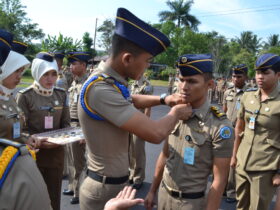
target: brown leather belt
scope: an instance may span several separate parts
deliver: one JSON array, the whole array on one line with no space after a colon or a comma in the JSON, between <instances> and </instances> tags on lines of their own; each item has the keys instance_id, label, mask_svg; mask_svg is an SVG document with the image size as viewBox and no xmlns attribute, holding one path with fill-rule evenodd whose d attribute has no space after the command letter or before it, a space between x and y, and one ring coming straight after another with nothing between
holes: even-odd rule
<instances>
[{"instance_id":1,"label":"brown leather belt","mask_svg":"<svg viewBox=\"0 0 280 210\"><path fill-rule=\"evenodd\" d=\"M129 177L127 174L127 176L119 177L110 177L102 176L93 171L88 169L87 172L87 174L88 176L96 181L106 184L122 184L128 181Z\"/></svg>"},{"instance_id":2,"label":"brown leather belt","mask_svg":"<svg viewBox=\"0 0 280 210\"><path fill-rule=\"evenodd\" d=\"M173 197L178 198L193 199L197 199L203 197L205 194L204 190L203 192L187 193L182 193L181 191L177 191L170 189L163 181L162 183L168 193Z\"/></svg>"}]
</instances>

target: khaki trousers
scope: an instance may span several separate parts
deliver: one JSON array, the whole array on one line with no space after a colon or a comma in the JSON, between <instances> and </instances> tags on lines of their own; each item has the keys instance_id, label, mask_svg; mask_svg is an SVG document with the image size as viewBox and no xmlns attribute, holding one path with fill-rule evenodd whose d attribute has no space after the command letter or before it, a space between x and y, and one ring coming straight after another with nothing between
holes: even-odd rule
<instances>
[{"instance_id":1,"label":"khaki trousers","mask_svg":"<svg viewBox=\"0 0 280 210\"><path fill-rule=\"evenodd\" d=\"M143 182L145 179L145 172L146 162L145 145L145 141L134 135L132 136L130 143L130 180L133 180L135 184L139 184Z\"/></svg>"},{"instance_id":2,"label":"khaki trousers","mask_svg":"<svg viewBox=\"0 0 280 210\"><path fill-rule=\"evenodd\" d=\"M206 203L205 196L201 198L195 199L185 199L175 198L170 195L166 190L162 183L161 183L159 188L158 197L158 210L204 210L206 205L205 206Z\"/></svg>"},{"instance_id":3,"label":"khaki trousers","mask_svg":"<svg viewBox=\"0 0 280 210\"><path fill-rule=\"evenodd\" d=\"M118 194L124 187L127 183L122 184L118 185L104 184L96 181L89 177L86 177L84 181L81 186L79 198L80 198L80 209L83 210L103 210L106 203L106 202L112 198L116 197Z\"/></svg>"},{"instance_id":4,"label":"khaki trousers","mask_svg":"<svg viewBox=\"0 0 280 210\"><path fill-rule=\"evenodd\" d=\"M228 180L226 188L226 194L228 198L236 198L236 194L235 191L236 187L235 174L235 169L231 167L230 166L229 177L228 175Z\"/></svg>"},{"instance_id":5,"label":"khaki trousers","mask_svg":"<svg viewBox=\"0 0 280 210\"><path fill-rule=\"evenodd\" d=\"M236 184L237 210L268 210L274 194L277 188L272 185L272 178L276 172L272 171L265 171L249 172L243 171L240 167L236 167Z\"/></svg>"}]
</instances>

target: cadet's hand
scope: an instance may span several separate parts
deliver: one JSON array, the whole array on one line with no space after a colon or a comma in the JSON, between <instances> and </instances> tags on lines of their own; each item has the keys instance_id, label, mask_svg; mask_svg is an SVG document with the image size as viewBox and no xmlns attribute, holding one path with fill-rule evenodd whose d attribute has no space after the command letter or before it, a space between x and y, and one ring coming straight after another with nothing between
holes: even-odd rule
<instances>
[{"instance_id":1,"label":"cadet's hand","mask_svg":"<svg viewBox=\"0 0 280 210\"><path fill-rule=\"evenodd\" d=\"M233 169L234 167L235 169L237 161L236 157L231 157L230 165Z\"/></svg>"},{"instance_id":2,"label":"cadet's hand","mask_svg":"<svg viewBox=\"0 0 280 210\"><path fill-rule=\"evenodd\" d=\"M48 138L44 138L40 139L33 135L31 136L30 136L26 143L30 148L30 149L34 150L38 148L40 148L41 143L42 141L46 141L47 139Z\"/></svg>"},{"instance_id":3,"label":"cadet's hand","mask_svg":"<svg viewBox=\"0 0 280 210\"><path fill-rule=\"evenodd\" d=\"M273 181L273 186L280 186L280 174L276 174L273 176L272 183Z\"/></svg>"},{"instance_id":4,"label":"cadet's hand","mask_svg":"<svg viewBox=\"0 0 280 210\"><path fill-rule=\"evenodd\" d=\"M177 104L181 104L185 103L185 101L181 96L180 94L176 93L171 95L170 95L165 98L165 101L166 105L171 106L171 107Z\"/></svg>"},{"instance_id":5,"label":"cadet's hand","mask_svg":"<svg viewBox=\"0 0 280 210\"><path fill-rule=\"evenodd\" d=\"M144 202L144 200L139 198L134 199L136 192L137 191L130 186L126 186L122 191L120 191L116 198L110 199L106 204L104 210L124 210L129 208L133 206Z\"/></svg>"},{"instance_id":6,"label":"cadet's hand","mask_svg":"<svg viewBox=\"0 0 280 210\"><path fill-rule=\"evenodd\" d=\"M83 140L79 140L79 144L86 144L86 143L85 139L81 139Z\"/></svg>"},{"instance_id":7,"label":"cadet's hand","mask_svg":"<svg viewBox=\"0 0 280 210\"><path fill-rule=\"evenodd\" d=\"M41 141L40 149L41 148L48 149L55 148L61 145L53 143L52 143L45 140L46 141Z\"/></svg>"},{"instance_id":8,"label":"cadet's hand","mask_svg":"<svg viewBox=\"0 0 280 210\"><path fill-rule=\"evenodd\" d=\"M180 120L187 120L192 114L192 108L190 104L177 104L179 105L175 105L175 106L171 108L173 109Z\"/></svg>"},{"instance_id":9,"label":"cadet's hand","mask_svg":"<svg viewBox=\"0 0 280 210\"><path fill-rule=\"evenodd\" d=\"M155 193L149 191L145 199L145 200L144 204L146 209L148 210L152 210L155 203L154 202Z\"/></svg>"}]
</instances>

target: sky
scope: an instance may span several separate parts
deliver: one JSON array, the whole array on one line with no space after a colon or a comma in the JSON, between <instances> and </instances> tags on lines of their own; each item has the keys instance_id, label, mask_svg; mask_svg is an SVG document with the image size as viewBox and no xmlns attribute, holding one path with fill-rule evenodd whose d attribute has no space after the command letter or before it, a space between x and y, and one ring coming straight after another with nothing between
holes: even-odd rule
<instances>
[{"instance_id":1,"label":"sky","mask_svg":"<svg viewBox=\"0 0 280 210\"><path fill-rule=\"evenodd\" d=\"M49 34L53 36L62 33L63 35L72 37L75 39L82 39L83 33L88 32L94 37L95 25L97 18L97 27L101 25L104 20L109 18L114 21L116 14L117 8L123 7L129 10L138 17L146 22L155 23L159 23L159 18L158 14L160 11L169 10L165 0L74 0L50 0L46 1L40 0L21 0L22 4L26 7L27 17L31 19L33 23L38 23L40 28L44 31L45 34ZM242 31L251 31L264 41L266 41L267 37L272 34L280 34L280 0L195 0L190 13L198 18L201 23L198 28L200 32L216 31L228 38L232 38L239 37ZM100 35L97 32L97 43ZM96 46L98 49L98 42Z\"/></svg>"}]
</instances>

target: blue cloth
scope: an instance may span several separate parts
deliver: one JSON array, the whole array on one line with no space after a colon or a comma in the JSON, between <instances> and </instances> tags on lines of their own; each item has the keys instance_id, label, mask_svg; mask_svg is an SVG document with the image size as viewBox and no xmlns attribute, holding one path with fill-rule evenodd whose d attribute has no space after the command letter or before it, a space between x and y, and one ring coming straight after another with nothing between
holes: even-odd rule
<instances>
[{"instance_id":1,"label":"blue cloth","mask_svg":"<svg viewBox=\"0 0 280 210\"><path fill-rule=\"evenodd\" d=\"M170 43L169 39L162 33L156 29L146 23L137 17L128 10L120 7L117 11L115 34L116 34L132 42L154 56L155 56L166 50Z\"/></svg>"},{"instance_id":2,"label":"blue cloth","mask_svg":"<svg viewBox=\"0 0 280 210\"><path fill-rule=\"evenodd\" d=\"M246 74L247 76L248 69L246 65L244 64L239 64L241 65L237 65L233 67L232 68L232 72L235 74Z\"/></svg>"},{"instance_id":3,"label":"blue cloth","mask_svg":"<svg viewBox=\"0 0 280 210\"><path fill-rule=\"evenodd\" d=\"M255 66L255 70L258 71L264 71L268 69L273 68L274 65L279 64L280 60L280 56L279 56L275 54L269 53L264 54L260 55L256 61Z\"/></svg>"},{"instance_id":4,"label":"blue cloth","mask_svg":"<svg viewBox=\"0 0 280 210\"><path fill-rule=\"evenodd\" d=\"M46 52L41 52L37 54L36 57L37 58L50 62L51 62L55 59L54 58L50 53Z\"/></svg>"},{"instance_id":5,"label":"blue cloth","mask_svg":"<svg viewBox=\"0 0 280 210\"><path fill-rule=\"evenodd\" d=\"M69 51L68 56L67 58L70 63L77 61L82 61L87 63L91 57L91 55L87 52L80 51L76 52L70 52Z\"/></svg>"},{"instance_id":6,"label":"blue cloth","mask_svg":"<svg viewBox=\"0 0 280 210\"><path fill-rule=\"evenodd\" d=\"M210 54L186 54L181 56L180 56L178 60L178 65L180 72L182 76L190 76L198 74L207 73L207 72L210 73L213 71L213 64L212 55Z\"/></svg>"},{"instance_id":7,"label":"blue cloth","mask_svg":"<svg viewBox=\"0 0 280 210\"><path fill-rule=\"evenodd\" d=\"M2 66L6 60L8 56L11 49L11 45L13 40L13 35L10 33L2 29L0 29L0 66Z\"/></svg>"},{"instance_id":8,"label":"blue cloth","mask_svg":"<svg viewBox=\"0 0 280 210\"><path fill-rule=\"evenodd\" d=\"M28 46L27 44L17 41L14 40L12 43L12 50L19 53L23 55L26 51Z\"/></svg>"}]
</instances>

